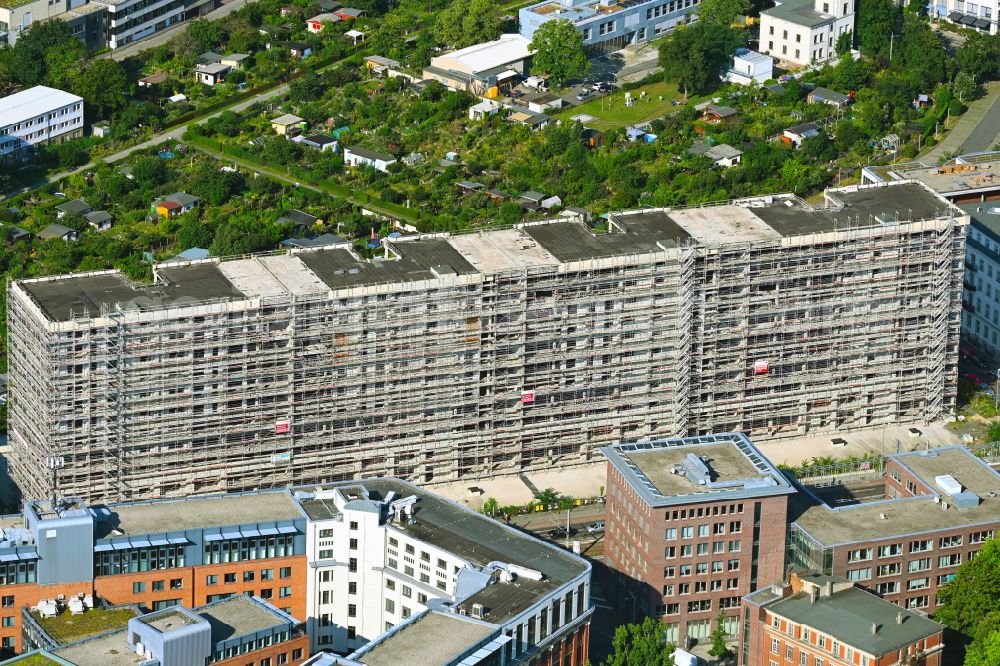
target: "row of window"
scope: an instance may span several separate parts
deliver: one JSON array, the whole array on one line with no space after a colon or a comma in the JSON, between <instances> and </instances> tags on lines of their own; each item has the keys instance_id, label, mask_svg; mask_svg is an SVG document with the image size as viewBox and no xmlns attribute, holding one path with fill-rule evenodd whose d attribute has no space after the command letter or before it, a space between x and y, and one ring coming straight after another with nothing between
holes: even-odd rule
<instances>
[{"instance_id":1,"label":"row of window","mask_svg":"<svg viewBox=\"0 0 1000 666\"><path fill-rule=\"evenodd\" d=\"M714 516L740 514L744 513L744 503L735 503L733 504L714 504L709 507L700 507L688 509L682 509L666 510L664 520L669 521L684 520L698 518L702 518Z\"/></svg>"},{"instance_id":2,"label":"row of window","mask_svg":"<svg viewBox=\"0 0 1000 666\"><path fill-rule=\"evenodd\" d=\"M206 543L204 547L204 564L215 564L290 556L294 555L294 535L280 535L267 537L252 537L228 541L219 541Z\"/></svg>"},{"instance_id":3,"label":"row of window","mask_svg":"<svg viewBox=\"0 0 1000 666\"><path fill-rule=\"evenodd\" d=\"M223 573L223 578L224 584L235 584L237 581L237 572ZM279 579L286 579L291 578L292 574L292 567L283 567L279 569ZM273 580L273 569L263 569L261 572L260 581L266 581ZM242 577L244 583L253 581L255 577L255 571L244 571ZM214 585L218 584L218 575L206 575L206 585Z\"/></svg>"},{"instance_id":4,"label":"row of window","mask_svg":"<svg viewBox=\"0 0 1000 666\"><path fill-rule=\"evenodd\" d=\"M710 581L695 581L693 590L695 594L719 591L723 589L723 579L717 579ZM676 585L676 590L679 595L687 595L692 593L691 583L684 582ZM671 597L675 596L675 584L670 583L663 586L663 597ZM730 578L725 581L726 589L731 590L739 589L739 578Z\"/></svg>"},{"instance_id":5,"label":"row of window","mask_svg":"<svg viewBox=\"0 0 1000 666\"><path fill-rule=\"evenodd\" d=\"M695 554L700 556L709 554L709 544L707 543L689 544L680 545L680 557L691 557ZM721 554L726 552L727 541L716 541L712 543L712 554ZM678 550L676 546L668 546L664 548L664 558L671 559L677 557ZM741 551L741 540L728 540L728 552L733 553Z\"/></svg>"},{"instance_id":6,"label":"row of window","mask_svg":"<svg viewBox=\"0 0 1000 666\"><path fill-rule=\"evenodd\" d=\"M672 566L668 566L664 568L664 578L671 578L678 575L684 577L693 575L704 575L709 573L709 569L714 574L725 572L723 571L734 572L740 570L740 559L730 559L726 561L719 560L710 562L698 562L693 565L689 564L683 564L676 567Z\"/></svg>"},{"instance_id":7,"label":"row of window","mask_svg":"<svg viewBox=\"0 0 1000 666\"><path fill-rule=\"evenodd\" d=\"M712 525L706 524L697 525L697 538L706 538L713 535L717 536L726 534L727 522L719 522ZM680 528L680 537L683 539L690 539L695 537L695 526L683 526ZM678 528L674 527L669 527L665 529L665 540L669 541L677 539L678 533ZM740 533L742 530L742 521L730 521L728 524L729 533Z\"/></svg>"}]
</instances>

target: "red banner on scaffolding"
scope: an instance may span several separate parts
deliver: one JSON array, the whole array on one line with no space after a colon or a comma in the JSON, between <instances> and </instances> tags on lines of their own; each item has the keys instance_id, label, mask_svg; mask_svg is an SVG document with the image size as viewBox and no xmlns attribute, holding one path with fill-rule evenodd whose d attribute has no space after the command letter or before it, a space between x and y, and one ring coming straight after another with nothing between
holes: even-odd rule
<instances>
[{"instance_id":1,"label":"red banner on scaffolding","mask_svg":"<svg viewBox=\"0 0 1000 666\"><path fill-rule=\"evenodd\" d=\"M756 375L767 374L769 370L769 364L767 360L759 360L754 362L754 374Z\"/></svg>"},{"instance_id":2,"label":"red banner on scaffolding","mask_svg":"<svg viewBox=\"0 0 1000 666\"><path fill-rule=\"evenodd\" d=\"M290 432L290 420L280 420L275 422L274 432L277 434L285 434Z\"/></svg>"},{"instance_id":3,"label":"red banner on scaffolding","mask_svg":"<svg viewBox=\"0 0 1000 666\"><path fill-rule=\"evenodd\" d=\"M521 392L521 400L522 404L532 404L535 400L535 390L526 390Z\"/></svg>"}]
</instances>

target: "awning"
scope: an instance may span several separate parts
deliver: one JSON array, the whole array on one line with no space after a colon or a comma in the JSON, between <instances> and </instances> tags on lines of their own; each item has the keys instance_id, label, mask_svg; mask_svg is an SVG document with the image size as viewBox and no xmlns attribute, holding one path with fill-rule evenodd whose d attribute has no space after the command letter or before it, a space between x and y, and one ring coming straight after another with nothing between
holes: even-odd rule
<instances>
[{"instance_id":1,"label":"awning","mask_svg":"<svg viewBox=\"0 0 1000 666\"><path fill-rule=\"evenodd\" d=\"M128 542L117 542L112 544L112 550L128 550L133 546Z\"/></svg>"},{"instance_id":2,"label":"awning","mask_svg":"<svg viewBox=\"0 0 1000 666\"><path fill-rule=\"evenodd\" d=\"M15 561L19 559L18 555L15 553L6 553L4 554L0 554L0 562Z\"/></svg>"},{"instance_id":3,"label":"awning","mask_svg":"<svg viewBox=\"0 0 1000 666\"><path fill-rule=\"evenodd\" d=\"M112 544L99 544L94 547L95 552L99 552L112 551L113 549Z\"/></svg>"},{"instance_id":4,"label":"awning","mask_svg":"<svg viewBox=\"0 0 1000 666\"><path fill-rule=\"evenodd\" d=\"M243 537L248 538L253 537L257 537L261 536L260 530L252 529L241 529L240 531Z\"/></svg>"},{"instance_id":5,"label":"awning","mask_svg":"<svg viewBox=\"0 0 1000 666\"><path fill-rule=\"evenodd\" d=\"M152 546L151 542L146 539L136 539L131 541L131 548L147 548Z\"/></svg>"},{"instance_id":6,"label":"awning","mask_svg":"<svg viewBox=\"0 0 1000 666\"><path fill-rule=\"evenodd\" d=\"M959 22L966 25L972 25L976 21L976 17L971 16L967 15L963 15L960 19Z\"/></svg>"},{"instance_id":7,"label":"awning","mask_svg":"<svg viewBox=\"0 0 1000 666\"><path fill-rule=\"evenodd\" d=\"M513 70L506 70L500 73L496 77L498 81L519 76L520 75L517 71Z\"/></svg>"},{"instance_id":8,"label":"awning","mask_svg":"<svg viewBox=\"0 0 1000 666\"><path fill-rule=\"evenodd\" d=\"M216 533L212 534L205 534L203 538L205 542L219 541L223 540L223 536L221 534Z\"/></svg>"},{"instance_id":9,"label":"awning","mask_svg":"<svg viewBox=\"0 0 1000 666\"><path fill-rule=\"evenodd\" d=\"M959 22L962 16L959 12L953 11L948 14L948 19L953 22Z\"/></svg>"},{"instance_id":10,"label":"awning","mask_svg":"<svg viewBox=\"0 0 1000 666\"><path fill-rule=\"evenodd\" d=\"M18 554L18 559L23 561L28 560L37 560L40 558L36 552L29 552L27 553L22 553Z\"/></svg>"},{"instance_id":11,"label":"awning","mask_svg":"<svg viewBox=\"0 0 1000 666\"><path fill-rule=\"evenodd\" d=\"M169 543L174 545L187 544L190 542L186 537L173 537L169 539Z\"/></svg>"},{"instance_id":12,"label":"awning","mask_svg":"<svg viewBox=\"0 0 1000 666\"><path fill-rule=\"evenodd\" d=\"M242 538L242 534L238 531L227 531L222 534L223 539L230 540L237 540Z\"/></svg>"},{"instance_id":13,"label":"awning","mask_svg":"<svg viewBox=\"0 0 1000 666\"><path fill-rule=\"evenodd\" d=\"M151 546L165 546L170 544L169 540L160 538L162 539L151 539L150 542Z\"/></svg>"},{"instance_id":14,"label":"awning","mask_svg":"<svg viewBox=\"0 0 1000 666\"><path fill-rule=\"evenodd\" d=\"M979 18L974 21L973 25L977 28L985 30L989 28L990 23L987 19L983 18Z\"/></svg>"},{"instance_id":15,"label":"awning","mask_svg":"<svg viewBox=\"0 0 1000 666\"><path fill-rule=\"evenodd\" d=\"M266 528L261 528L260 531L261 535L266 536L276 535L279 534L278 530L272 527L268 527Z\"/></svg>"},{"instance_id":16,"label":"awning","mask_svg":"<svg viewBox=\"0 0 1000 666\"><path fill-rule=\"evenodd\" d=\"M281 526L277 528L279 533L284 534L291 534L299 532L294 526Z\"/></svg>"}]
</instances>

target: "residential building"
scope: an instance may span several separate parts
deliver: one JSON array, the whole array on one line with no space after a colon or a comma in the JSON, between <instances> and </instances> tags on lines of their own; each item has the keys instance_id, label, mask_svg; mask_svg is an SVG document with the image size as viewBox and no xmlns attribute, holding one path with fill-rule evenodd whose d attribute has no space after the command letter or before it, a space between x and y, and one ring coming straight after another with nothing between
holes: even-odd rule
<instances>
[{"instance_id":1,"label":"residential building","mask_svg":"<svg viewBox=\"0 0 1000 666\"><path fill-rule=\"evenodd\" d=\"M705 143L695 143L688 149L688 153L694 155L703 155L713 161L714 165L723 168L727 168L735 165L741 162L743 152L727 144L723 144L709 145Z\"/></svg>"},{"instance_id":2,"label":"residential building","mask_svg":"<svg viewBox=\"0 0 1000 666\"><path fill-rule=\"evenodd\" d=\"M306 21L307 30L312 33L319 33L323 31L324 27L324 23L337 23L342 21L341 17L331 13L321 13L311 18Z\"/></svg>"},{"instance_id":3,"label":"residential building","mask_svg":"<svg viewBox=\"0 0 1000 666\"><path fill-rule=\"evenodd\" d=\"M611 442L742 431L763 439L940 419L955 410L963 264L968 215L918 183L828 189L821 203L807 203L792 195L763 196L716 206L609 213L605 234L576 219L540 220L509 229L385 238L374 260L338 247L153 268L152 284L136 284L114 270L11 281L8 291L10 470L25 497L47 496L54 482L45 461L59 455L58 488L95 501L245 489L385 475L436 483L580 464Z\"/></svg>"},{"instance_id":4,"label":"residential building","mask_svg":"<svg viewBox=\"0 0 1000 666\"><path fill-rule=\"evenodd\" d=\"M210 86L214 86L224 82L226 76L231 69L231 67L220 62L216 63L203 65L196 65L195 73L196 75L196 81Z\"/></svg>"},{"instance_id":5,"label":"residential building","mask_svg":"<svg viewBox=\"0 0 1000 666\"><path fill-rule=\"evenodd\" d=\"M112 50L129 44L166 29L185 20L185 0L161 0L157 2L149 2L145 0L90 0L95 4L106 7L107 13L107 43Z\"/></svg>"},{"instance_id":6,"label":"residential building","mask_svg":"<svg viewBox=\"0 0 1000 666\"><path fill-rule=\"evenodd\" d=\"M726 81L743 85L749 85L753 83L762 84L768 80L774 78L773 71L773 59L769 56L743 48L739 48L734 56L730 69L723 75Z\"/></svg>"},{"instance_id":7,"label":"residential building","mask_svg":"<svg viewBox=\"0 0 1000 666\"><path fill-rule=\"evenodd\" d=\"M853 102L853 96L834 91L821 87L816 87L807 94L807 104L825 104L841 110Z\"/></svg>"},{"instance_id":8,"label":"residential building","mask_svg":"<svg viewBox=\"0 0 1000 666\"><path fill-rule=\"evenodd\" d=\"M287 490L243 494L207 496L179 500L93 506L77 499L26 501L22 515L0 517L0 590L2 594L0 646L14 652L23 650L22 611L46 599L69 598L82 594L115 605L136 605L152 611L179 605L192 608L221 599L253 593L296 617L306 618L307 576L305 518Z\"/></svg>"},{"instance_id":9,"label":"residential building","mask_svg":"<svg viewBox=\"0 0 1000 666\"><path fill-rule=\"evenodd\" d=\"M309 521L307 538L310 563L308 629L314 648L343 652L391 654L402 643L409 643L407 656L370 663L450 664L448 658L489 647L496 664L546 663L582 666L586 662L590 616L590 564L578 556L402 481L385 479L369 479L300 491L295 495ZM451 637L429 631L428 624L440 628Z\"/></svg>"},{"instance_id":10,"label":"residential building","mask_svg":"<svg viewBox=\"0 0 1000 666\"><path fill-rule=\"evenodd\" d=\"M78 240L78 233L75 229L56 223L48 225L38 233L38 238L44 240L59 239L68 242L72 242Z\"/></svg>"},{"instance_id":11,"label":"residential building","mask_svg":"<svg viewBox=\"0 0 1000 666\"><path fill-rule=\"evenodd\" d=\"M817 137L822 134L822 129L816 123L808 122L791 127L784 130L781 140L797 148L807 139Z\"/></svg>"},{"instance_id":12,"label":"residential building","mask_svg":"<svg viewBox=\"0 0 1000 666\"><path fill-rule=\"evenodd\" d=\"M684 21L693 20L698 6L698 0L640 0L632 2L614 2L602 0L545 0L519 10L520 33L530 40L541 24L554 19L570 20L581 34L589 55L594 56L621 50L627 45L650 41L660 37Z\"/></svg>"},{"instance_id":13,"label":"residential building","mask_svg":"<svg viewBox=\"0 0 1000 666\"><path fill-rule=\"evenodd\" d=\"M315 134L302 137L300 143L303 145L321 152L326 151L331 151L335 150L338 144L337 140L329 136L321 134Z\"/></svg>"},{"instance_id":14,"label":"residential building","mask_svg":"<svg viewBox=\"0 0 1000 666\"><path fill-rule=\"evenodd\" d=\"M114 221L114 217L106 211L95 211L85 214L84 216L89 226L99 232L108 230L112 228Z\"/></svg>"},{"instance_id":15,"label":"residential building","mask_svg":"<svg viewBox=\"0 0 1000 666\"><path fill-rule=\"evenodd\" d=\"M1000 17L1000 8L996 0L984 0L980 2L966 2L962 0L937 0L930 5L933 14L944 18L954 24L967 29L971 29L987 34L996 35L998 31L998 17Z\"/></svg>"},{"instance_id":16,"label":"residential building","mask_svg":"<svg viewBox=\"0 0 1000 666\"><path fill-rule=\"evenodd\" d=\"M470 120L483 120L498 113L501 108L498 103L488 100L484 100L470 107L468 112Z\"/></svg>"},{"instance_id":17,"label":"residential building","mask_svg":"<svg viewBox=\"0 0 1000 666\"><path fill-rule=\"evenodd\" d=\"M725 434L607 446L601 451L608 459L607 503L605 556L608 566L616 573L613 598L632 600L639 613L663 619L667 641L682 645L690 639L705 639L712 633L714 620L721 614L726 635L737 636L740 597L783 577L786 536L788 496L796 492L789 482L743 434Z\"/></svg>"},{"instance_id":18,"label":"residential building","mask_svg":"<svg viewBox=\"0 0 1000 666\"><path fill-rule=\"evenodd\" d=\"M790 526L790 558L795 564L828 575L843 577L902 607L932 613L938 604L937 590L953 578L960 564L971 559L985 541L1000 531L1000 474L963 447L956 446L889 455L884 464L869 470L862 499L831 498L824 489L802 484L801 503L795 507L797 516Z\"/></svg>"},{"instance_id":19,"label":"residential building","mask_svg":"<svg viewBox=\"0 0 1000 666\"><path fill-rule=\"evenodd\" d=\"M953 203L980 203L1000 200L1000 150L958 156L940 165L916 161L896 165L867 166L862 169L862 184L875 184L905 180L919 181Z\"/></svg>"},{"instance_id":20,"label":"residential building","mask_svg":"<svg viewBox=\"0 0 1000 666\"><path fill-rule=\"evenodd\" d=\"M23 159L31 155L35 148L76 138L83 136L83 101L81 97L56 89L43 86L36 86L0 99L0 164L9 164Z\"/></svg>"},{"instance_id":21,"label":"residential building","mask_svg":"<svg viewBox=\"0 0 1000 666\"><path fill-rule=\"evenodd\" d=\"M300 629L301 622L257 597L241 596L217 601L191 610L181 607L167 608L130 618L126 627L98 633L66 644L48 645L24 657L2 662L14 666L22 662L74 666L138 666L155 662L158 666L192 666L196 665L241 666L245 664L282 664L297 666L309 658L309 639ZM42 630L42 623L25 610L23 618L34 626L25 628L30 633ZM81 611L81 622L86 622L89 614L101 611Z\"/></svg>"},{"instance_id":22,"label":"residential building","mask_svg":"<svg viewBox=\"0 0 1000 666\"><path fill-rule=\"evenodd\" d=\"M292 209L277 219L277 223L282 224L292 224L296 231L307 232L317 225L322 223L322 220L316 216L297 209Z\"/></svg>"},{"instance_id":23,"label":"residential building","mask_svg":"<svg viewBox=\"0 0 1000 666\"><path fill-rule=\"evenodd\" d=\"M903 610L842 578L797 571L791 573L787 584L775 584L743 597L743 629L741 633L740 666L892 666L903 664L926 666L942 666L943 626L918 612Z\"/></svg>"},{"instance_id":24,"label":"residential building","mask_svg":"<svg viewBox=\"0 0 1000 666\"><path fill-rule=\"evenodd\" d=\"M980 204L959 204L970 216L971 222L967 240L962 320L963 343L976 352L977 357L992 368L1000 368L1000 205Z\"/></svg>"},{"instance_id":25,"label":"residential building","mask_svg":"<svg viewBox=\"0 0 1000 666\"><path fill-rule=\"evenodd\" d=\"M699 120L713 124L720 124L730 122L734 120L738 117L739 113L736 109L727 106L712 104L708 104L705 108Z\"/></svg>"},{"instance_id":26,"label":"residential building","mask_svg":"<svg viewBox=\"0 0 1000 666\"><path fill-rule=\"evenodd\" d=\"M67 214L84 215L92 211L91 206L83 199L78 198L66 201L54 207L57 219L63 219Z\"/></svg>"},{"instance_id":27,"label":"residential building","mask_svg":"<svg viewBox=\"0 0 1000 666\"><path fill-rule=\"evenodd\" d=\"M102 48L106 45L106 12L104 7L84 0L10 0L0 4L0 45L13 46L23 32L34 22L49 20L62 20L69 24L72 33L76 35L91 49Z\"/></svg>"},{"instance_id":28,"label":"residential building","mask_svg":"<svg viewBox=\"0 0 1000 666\"><path fill-rule=\"evenodd\" d=\"M345 166L358 167L367 166L382 172L388 172L388 167L397 161L393 156L375 151L359 146L346 146L343 151L343 158Z\"/></svg>"},{"instance_id":29,"label":"residential building","mask_svg":"<svg viewBox=\"0 0 1000 666\"><path fill-rule=\"evenodd\" d=\"M310 45L302 42L289 41L286 45L292 57L300 60L309 57L312 53L312 49Z\"/></svg>"},{"instance_id":30,"label":"residential building","mask_svg":"<svg viewBox=\"0 0 1000 666\"><path fill-rule=\"evenodd\" d=\"M533 54L529 48L530 40L518 34L505 34L496 40L479 44L433 57L423 71L423 78L436 80L451 89L468 91L474 94L495 97L499 89L516 85L527 70L527 64Z\"/></svg>"},{"instance_id":31,"label":"residential building","mask_svg":"<svg viewBox=\"0 0 1000 666\"><path fill-rule=\"evenodd\" d=\"M364 17L367 16L367 10L347 7L341 7L333 10L333 14L340 18L341 20L346 21Z\"/></svg>"},{"instance_id":32,"label":"residential building","mask_svg":"<svg viewBox=\"0 0 1000 666\"><path fill-rule=\"evenodd\" d=\"M228 66L232 69L239 70L246 69L248 65L252 62L252 58L249 54L231 53L224 56L220 59L220 64Z\"/></svg>"},{"instance_id":33,"label":"residential building","mask_svg":"<svg viewBox=\"0 0 1000 666\"><path fill-rule=\"evenodd\" d=\"M199 197L182 192L177 192L172 194L155 199L151 207L154 214L159 218L164 219L176 217L195 209L200 203Z\"/></svg>"},{"instance_id":34,"label":"residential building","mask_svg":"<svg viewBox=\"0 0 1000 666\"><path fill-rule=\"evenodd\" d=\"M376 55L364 57L364 63L369 72L375 75L386 77L397 77L401 76L410 80L414 79L411 75L404 72L402 64L398 61L388 58Z\"/></svg>"},{"instance_id":35,"label":"residential building","mask_svg":"<svg viewBox=\"0 0 1000 666\"><path fill-rule=\"evenodd\" d=\"M303 119L292 114L283 114L269 121L274 132L280 136L291 137L304 130L307 124ZM298 129L298 133L293 131Z\"/></svg>"},{"instance_id":36,"label":"residential building","mask_svg":"<svg viewBox=\"0 0 1000 666\"><path fill-rule=\"evenodd\" d=\"M854 0L780 0L776 6L761 11L760 22L760 48L763 53L774 57L790 66L804 66L836 59L836 41L844 32L853 32L855 11Z\"/></svg>"}]
</instances>

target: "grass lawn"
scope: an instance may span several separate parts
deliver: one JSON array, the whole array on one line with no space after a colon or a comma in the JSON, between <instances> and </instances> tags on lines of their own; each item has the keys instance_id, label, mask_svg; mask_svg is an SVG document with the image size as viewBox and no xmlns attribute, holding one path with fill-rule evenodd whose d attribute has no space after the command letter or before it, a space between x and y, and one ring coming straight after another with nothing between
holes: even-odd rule
<instances>
[{"instance_id":1,"label":"grass lawn","mask_svg":"<svg viewBox=\"0 0 1000 666\"><path fill-rule=\"evenodd\" d=\"M108 610L92 609L76 616L66 610L56 617L48 618L42 618L37 613L33 613L36 621L54 640L61 644L77 641L83 638L115 629L119 629L127 626L129 620L137 615L133 609L112 609Z\"/></svg>"},{"instance_id":2,"label":"grass lawn","mask_svg":"<svg viewBox=\"0 0 1000 666\"><path fill-rule=\"evenodd\" d=\"M673 108L671 101L683 98L675 84L661 81L630 91L634 100L634 105L630 108L625 106L625 92L620 91L602 98L598 98L574 108L563 111L554 117L567 120L582 113L598 119L586 124L598 129L612 129L649 121L665 115ZM645 99L639 99L642 92L646 93Z\"/></svg>"},{"instance_id":3,"label":"grass lawn","mask_svg":"<svg viewBox=\"0 0 1000 666\"><path fill-rule=\"evenodd\" d=\"M11 662L12 666L59 666L58 662L55 661L44 655L39 653L22 657Z\"/></svg>"}]
</instances>

